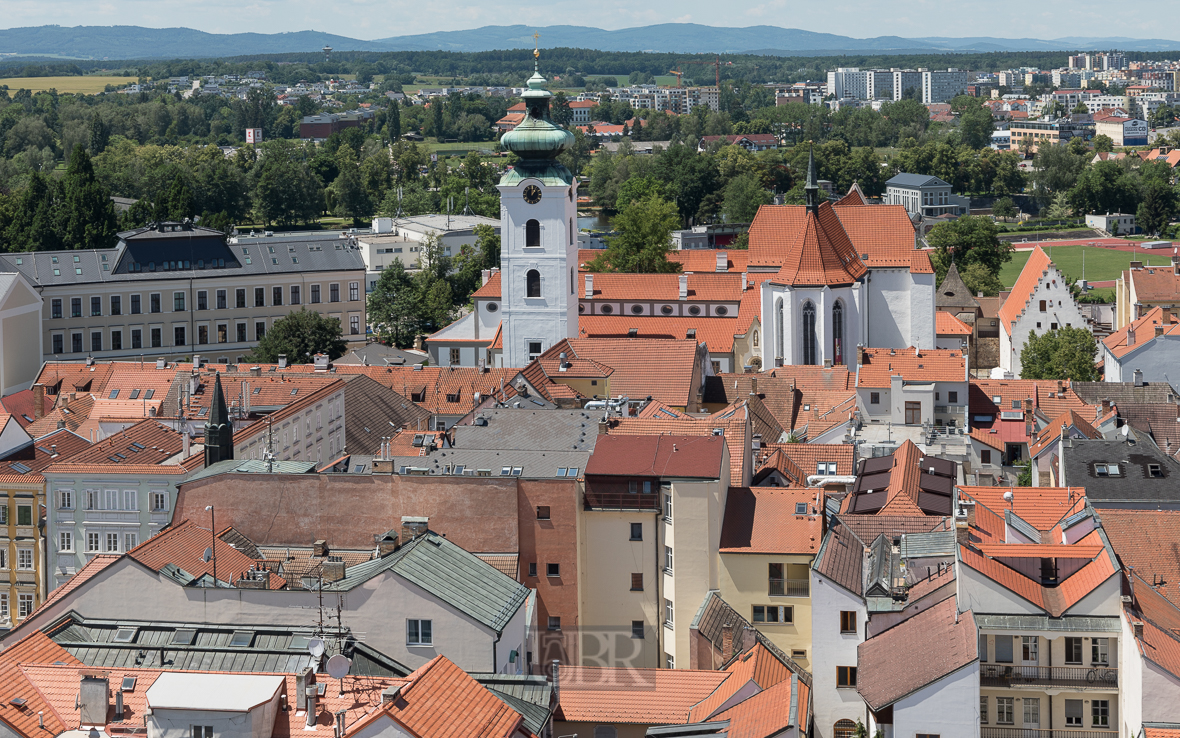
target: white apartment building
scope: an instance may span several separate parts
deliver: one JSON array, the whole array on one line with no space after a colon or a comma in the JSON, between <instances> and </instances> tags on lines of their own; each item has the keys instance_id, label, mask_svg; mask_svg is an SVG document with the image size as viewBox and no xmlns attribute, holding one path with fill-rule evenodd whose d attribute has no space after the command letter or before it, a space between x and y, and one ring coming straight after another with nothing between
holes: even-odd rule
<instances>
[{"instance_id":1,"label":"white apartment building","mask_svg":"<svg viewBox=\"0 0 1180 738\"><path fill-rule=\"evenodd\" d=\"M944 71L921 70L922 103L927 104L947 102L957 95L965 94L967 87L972 82L972 73L950 68Z\"/></svg>"}]
</instances>

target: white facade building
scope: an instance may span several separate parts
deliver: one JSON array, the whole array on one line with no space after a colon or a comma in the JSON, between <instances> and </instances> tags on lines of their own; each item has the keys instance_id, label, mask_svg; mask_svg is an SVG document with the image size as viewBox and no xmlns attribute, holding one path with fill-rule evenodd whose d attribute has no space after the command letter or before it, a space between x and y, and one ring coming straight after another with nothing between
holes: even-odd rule
<instances>
[{"instance_id":1,"label":"white facade building","mask_svg":"<svg viewBox=\"0 0 1180 738\"><path fill-rule=\"evenodd\" d=\"M1069 327L1087 328L1088 323L1070 292L1065 276L1038 245L1027 262L1009 296L1000 309L998 315L1002 329L1000 333L1000 368L1019 378L1021 371L1020 354L1031 334L1042 335L1048 331Z\"/></svg>"}]
</instances>

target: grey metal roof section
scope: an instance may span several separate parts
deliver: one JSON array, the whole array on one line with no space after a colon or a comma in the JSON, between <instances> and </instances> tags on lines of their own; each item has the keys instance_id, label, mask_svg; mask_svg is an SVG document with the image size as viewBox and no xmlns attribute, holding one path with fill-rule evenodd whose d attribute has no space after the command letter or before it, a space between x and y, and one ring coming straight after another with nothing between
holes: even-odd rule
<instances>
[{"instance_id":1,"label":"grey metal roof section","mask_svg":"<svg viewBox=\"0 0 1180 738\"><path fill-rule=\"evenodd\" d=\"M589 452L574 451L502 450L472 450L453 448L431 452L430 456L393 457L393 469L399 472L404 467L414 470L428 470L407 473L425 473L431 475L441 475L454 474L457 466L463 466L462 474L466 476L480 476L479 471L490 472L490 476L512 476L535 479L561 478L569 474L569 469L578 469L577 476L582 474L591 455ZM509 474L502 474L504 467L512 467ZM522 472L518 475L510 473L518 467ZM559 469L566 469L566 473L558 477Z\"/></svg>"},{"instance_id":2,"label":"grey metal roof section","mask_svg":"<svg viewBox=\"0 0 1180 738\"><path fill-rule=\"evenodd\" d=\"M812 565L816 571L857 596L863 596L864 584L865 543L846 525L841 517L833 516L827 533Z\"/></svg>"},{"instance_id":3,"label":"grey metal roof section","mask_svg":"<svg viewBox=\"0 0 1180 738\"><path fill-rule=\"evenodd\" d=\"M903 534L900 546L900 554L903 559L943 556L953 556L956 549L956 531L939 531L937 532Z\"/></svg>"},{"instance_id":4,"label":"grey metal roof section","mask_svg":"<svg viewBox=\"0 0 1180 738\"><path fill-rule=\"evenodd\" d=\"M712 736L716 738L723 738L728 735L726 730L730 724L729 720L687 724L649 727L645 734L650 738L693 738L697 736Z\"/></svg>"},{"instance_id":5,"label":"grey metal roof section","mask_svg":"<svg viewBox=\"0 0 1180 738\"><path fill-rule=\"evenodd\" d=\"M1010 509L1004 510L1005 521L1007 525L1031 540L1034 543L1041 543L1041 532L1036 528L1018 516Z\"/></svg>"},{"instance_id":6,"label":"grey metal roof section","mask_svg":"<svg viewBox=\"0 0 1180 738\"><path fill-rule=\"evenodd\" d=\"M541 735L556 704L552 700L552 689L546 677L537 675L524 675L469 673L470 676L494 694L510 707L522 715L526 727L535 735Z\"/></svg>"},{"instance_id":7,"label":"grey metal roof section","mask_svg":"<svg viewBox=\"0 0 1180 738\"><path fill-rule=\"evenodd\" d=\"M1166 382L1147 382L1138 387L1132 382L1097 382L1071 382L1070 387L1086 404L1099 404L1104 398L1116 405L1131 404L1175 404L1180 396L1180 392Z\"/></svg>"},{"instance_id":8,"label":"grey metal roof section","mask_svg":"<svg viewBox=\"0 0 1180 738\"><path fill-rule=\"evenodd\" d=\"M867 565L867 579L864 591L866 597L887 597L891 595L892 569L892 544L882 533L870 544Z\"/></svg>"},{"instance_id":9,"label":"grey metal roof section","mask_svg":"<svg viewBox=\"0 0 1180 738\"><path fill-rule=\"evenodd\" d=\"M301 461L274 461L269 471L266 462L261 460L245 459L231 459L213 464L200 471L187 479L186 483L223 474L239 473L252 474L300 474L311 473L316 470L316 463Z\"/></svg>"},{"instance_id":10,"label":"grey metal roof section","mask_svg":"<svg viewBox=\"0 0 1180 738\"><path fill-rule=\"evenodd\" d=\"M325 590L348 590L385 571L390 571L446 602L499 634L528 597L530 590L470 553L439 535L429 532L388 555L350 567L343 579L324 586Z\"/></svg>"},{"instance_id":11,"label":"grey metal roof section","mask_svg":"<svg viewBox=\"0 0 1180 738\"><path fill-rule=\"evenodd\" d=\"M1054 618L1046 616L1020 615L975 614L977 627L983 630L1046 631L1057 632L1121 632L1120 617L1074 617Z\"/></svg>"},{"instance_id":12,"label":"grey metal roof section","mask_svg":"<svg viewBox=\"0 0 1180 738\"><path fill-rule=\"evenodd\" d=\"M476 414L475 424L456 425L452 428L455 449L514 450L593 451L598 434L598 418L588 411L580 410L513 408L484 409Z\"/></svg>"},{"instance_id":13,"label":"grey metal roof section","mask_svg":"<svg viewBox=\"0 0 1180 738\"><path fill-rule=\"evenodd\" d=\"M916 188L926 186L950 186L948 183L935 176L904 173L899 173L886 182L886 187L890 186L908 188Z\"/></svg>"},{"instance_id":14,"label":"grey metal roof section","mask_svg":"<svg viewBox=\"0 0 1180 738\"><path fill-rule=\"evenodd\" d=\"M354 365L393 366L405 366L424 363L429 360L429 356L415 353L377 343L371 343L363 347L354 349L346 355L334 361L333 364Z\"/></svg>"},{"instance_id":15,"label":"grey metal roof section","mask_svg":"<svg viewBox=\"0 0 1180 738\"><path fill-rule=\"evenodd\" d=\"M1062 529L1066 530L1085 519L1093 516L1092 510L1088 507L1072 515L1068 516L1061 521Z\"/></svg>"}]
</instances>

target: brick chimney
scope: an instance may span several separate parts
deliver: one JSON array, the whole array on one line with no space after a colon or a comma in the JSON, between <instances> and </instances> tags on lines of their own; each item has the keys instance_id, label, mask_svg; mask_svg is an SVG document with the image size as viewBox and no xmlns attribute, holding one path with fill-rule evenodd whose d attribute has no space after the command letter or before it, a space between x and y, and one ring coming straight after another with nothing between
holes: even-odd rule
<instances>
[{"instance_id":1,"label":"brick chimney","mask_svg":"<svg viewBox=\"0 0 1180 738\"><path fill-rule=\"evenodd\" d=\"M248 589L269 590L271 571L264 569L256 569L248 572L235 582L235 586L240 589Z\"/></svg>"},{"instance_id":2,"label":"brick chimney","mask_svg":"<svg viewBox=\"0 0 1180 738\"><path fill-rule=\"evenodd\" d=\"M1110 412L1111 408L1111 402L1109 398L1104 398L1101 402L1101 413L1100 417L1104 417Z\"/></svg>"},{"instance_id":3,"label":"brick chimney","mask_svg":"<svg viewBox=\"0 0 1180 738\"><path fill-rule=\"evenodd\" d=\"M346 566L344 561L338 557L330 557L321 564L322 575L325 582L335 582L339 581L345 577L346 570Z\"/></svg>"},{"instance_id":4,"label":"brick chimney","mask_svg":"<svg viewBox=\"0 0 1180 738\"><path fill-rule=\"evenodd\" d=\"M391 530L383 534L374 534L374 539L376 546L378 557L384 556L396 550L398 546L398 534L396 530Z\"/></svg>"},{"instance_id":5,"label":"brick chimney","mask_svg":"<svg viewBox=\"0 0 1180 738\"><path fill-rule=\"evenodd\" d=\"M33 384L32 390L33 394L34 414L34 419L40 419L44 414L45 390L45 385L41 383Z\"/></svg>"},{"instance_id":6,"label":"brick chimney","mask_svg":"<svg viewBox=\"0 0 1180 738\"><path fill-rule=\"evenodd\" d=\"M1135 638L1141 640L1143 636L1144 623L1141 621L1136 621L1132 623L1134 635Z\"/></svg>"},{"instance_id":7,"label":"brick chimney","mask_svg":"<svg viewBox=\"0 0 1180 738\"><path fill-rule=\"evenodd\" d=\"M1135 345L1136 340L1135 331L1133 327L1129 327L1127 333L1127 344L1129 347Z\"/></svg>"},{"instance_id":8,"label":"brick chimney","mask_svg":"<svg viewBox=\"0 0 1180 738\"><path fill-rule=\"evenodd\" d=\"M405 516L401 517L401 531L400 538L403 544L407 544L415 538L425 534L428 529L429 517Z\"/></svg>"},{"instance_id":9,"label":"brick chimney","mask_svg":"<svg viewBox=\"0 0 1180 738\"><path fill-rule=\"evenodd\" d=\"M722 627L722 663L727 661L733 656L733 633L734 629L732 623L725 623Z\"/></svg>"},{"instance_id":10,"label":"brick chimney","mask_svg":"<svg viewBox=\"0 0 1180 738\"><path fill-rule=\"evenodd\" d=\"M327 556L329 550L325 540L320 539L313 542L313 556L319 558Z\"/></svg>"},{"instance_id":11,"label":"brick chimney","mask_svg":"<svg viewBox=\"0 0 1180 738\"><path fill-rule=\"evenodd\" d=\"M1160 324L1156 324L1154 327L1154 334L1157 338L1164 334L1164 326Z\"/></svg>"},{"instance_id":12,"label":"brick chimney","mask_svg":"<svg viewBox=\"0 0 1180 738\"><path fill-rule=\"evenodd\" d=\"M751 378L751 386L750 395L758 395L758 380L756 376Z\"/></svg>"}]
</instances>

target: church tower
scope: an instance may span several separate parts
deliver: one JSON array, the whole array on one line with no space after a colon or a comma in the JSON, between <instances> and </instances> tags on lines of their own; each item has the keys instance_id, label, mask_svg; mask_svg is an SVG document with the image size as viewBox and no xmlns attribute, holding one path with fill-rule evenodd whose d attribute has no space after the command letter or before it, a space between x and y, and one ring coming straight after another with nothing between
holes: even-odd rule
<instances>
[{"instance_id":1,"label":"church tower","mask_svg":"<svg viewBox=\"0 0 1180 738\"><path fill-rule=\"evenodd\" d=\"M234 458L233 443L233 430L220 379L219 372L215 377L215 382L209 418L204 430L204 443L205 463L206 467L223 460L230 460Z\"/></svg>"},{"instance_id":2,"label":"church tower","mask_svg":"<svg viewBox=\"0 0 1180 738\"><path fill-rule=\"evenodd\" d=\"M515 129L501 136L501 145L521 158L512 171L506 172L497 186L501 194L502 323L504 367L522 367L562 339L576 336L578 324L577 275L577 180L556 157L572 145L575 136L550 120L551 93L545 89L545 78L534 72L522 97L526 107L526 117Z\"/></svg>"}]
</instances>

